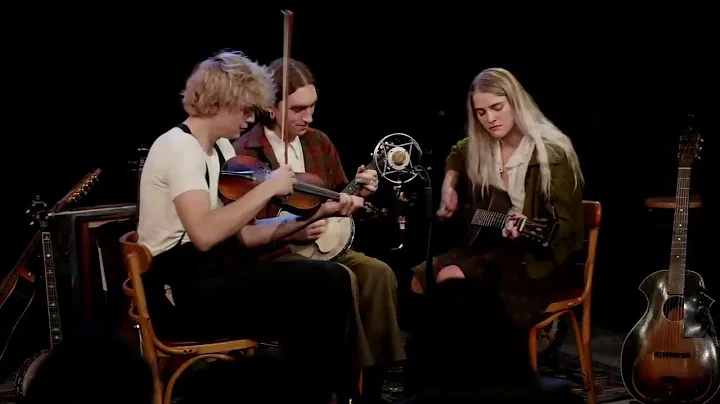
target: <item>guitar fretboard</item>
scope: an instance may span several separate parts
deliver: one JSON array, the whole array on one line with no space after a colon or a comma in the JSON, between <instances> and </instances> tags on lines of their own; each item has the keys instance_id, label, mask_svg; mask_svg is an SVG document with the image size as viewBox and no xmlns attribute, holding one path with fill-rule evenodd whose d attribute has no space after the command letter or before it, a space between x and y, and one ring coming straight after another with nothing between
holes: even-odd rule
<instances>
[{"instance_id":1,"label":"guitar fretboard","mask_svg":"<svg viewBox=\"0 0 720 404\"><path fill-rule=\"evenodd\" d=\"M686 254L688 227L688 208L689 210L691 168L680 166L678 172L676 195L676 202L670 258L670 266L667 290L669 294L683 294L685 283Z\"/></svg>"},{"instance_id":2,"label":"guitar fretboard","mask_svg":"<svg viewBox=\"0 0 720 404\"><path fill-rule=\"evenodd\" d=\"M62 338L60 316L57 289L52 246L51 233L43 231L42 236L43 258L44 262L46 286L50 339L50 345L51 347L62 342Z\"/></svg>"},{"instance_id":3,"label":"guitar fretboard","mask_svg":"<svg viewBox=\"0 0 720 404\"><path fill-rule=\"evenodd\" d=\"M504 228L508 221L510 217L508 215L496 212L480 209L476 209L471 221L473 225L476 225L485 227Z\"/></svg>"}]
</instances>

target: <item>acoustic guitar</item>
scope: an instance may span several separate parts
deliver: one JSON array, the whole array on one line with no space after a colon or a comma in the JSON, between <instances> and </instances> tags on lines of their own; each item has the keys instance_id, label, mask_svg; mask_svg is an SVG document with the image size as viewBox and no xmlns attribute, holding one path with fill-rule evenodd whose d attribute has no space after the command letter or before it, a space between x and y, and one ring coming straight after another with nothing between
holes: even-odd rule
<instances>
[{"instance_id":1,"label":"acoustic guitar","mask_svg":"<svg viewBox=\"0 0 720 404\"><path fill-rule=\"evenodd\" d=\"M501 230L506 227L509 222L516 221L518 231L527 239L544 246L549 245L556 231L558 222L553 208L550 218L514 218L508 213L512 205L509 195L506 191L490 185L487 197L478 199L478 201L465 205L459 215L463 224L467 226L468 246L476 245L484 229L492 229Z\"/></svg>"},{"instance_id":2,"label":"acoustic guitar","mask_svg":"<svg viewBox=\"0 0 720 404\"><path fill-rule=\"evenodd\" d=\"M338 259L349 250L353 243L355 235L355 220L351 217L334 217L326 219L326 232L322 236L310 243L305 243L301 244L293 243L288 244L289 249L294 253L309 259L313 259L326 261ZM353 180L340 192L351 195L356 195L363 185ZM285 216L294 214L285 210L280 210L277 217ZM374 161L365 167L369 170L378 170ZM372 214L378 214L377 210L373 209L371 204L370 209L366 210Z\"/></svg>"},{"instance_id":3,"label":"acoustic guitar","mask_svg":"<svg viewBox=\"0 0 720 404\"><path fill-rule=\"evenodd\" d=\"M25 249L13 270L0 283L0 362L2 366L2 377L14 370L17 365L14 358L8 358L14 356L13 347L15 334L21 321L25 316L35 298L36 292L36 276L29 268L30 261L36 252L36 248L41 240L41 232L39 229ZM77 200L88 191L90 185L100 174L102 170L98 169L86 175L53 209L53 213L57 213L73 202ZM22 360L22 356L18 356L19 360ZM30 209L25 213L31 213Z\"/></svg>"},{"instance_id":4,"label":"acoustic guitar","mask_svg":"<svg viewBox=\"0 0 720 404\"><path fill-rule=\"evenodd\" d=\"M691 170L694 159L699 157L702 139L698 133L687 131L679 138L679 162L676 192L676 203L670 255L669 269L655 272L644 279L638 288L647 298L647 307L644 314L628 334L623 344L621 355L621 373L625 386L634 399L644 404L657 403L676 403L697 404L710 403L720 388L720 369L718 359L719 345L709 309L713 301L706 293L705 282L699 273L686 269L686 256Z\"/></svg>"},{"instance_id":5,"label":"acoustic guitar","mask_svg":"<svg viewBox=\"0 0 720 404\"><path fill-rule=\"evenodd\" d=\"M34 218L33 223L39 226L40 239L42 246L46 295L46 302L48 317L49 347L39 351L27 358L22 364L16 375L14 383L14 391L17 399L21 399L26 395L28 387L39 367L46 359L53 347L62 342L62 334L60 316L60 309L58 295L51 233L48 227L48 218L50 214L45 203L37 196L28 212ZM88 174L60 201L55 206L52 212L58 212L69 204L78 200L89 192L100 173L99 169Z\"/></svg>"}]
</instances>

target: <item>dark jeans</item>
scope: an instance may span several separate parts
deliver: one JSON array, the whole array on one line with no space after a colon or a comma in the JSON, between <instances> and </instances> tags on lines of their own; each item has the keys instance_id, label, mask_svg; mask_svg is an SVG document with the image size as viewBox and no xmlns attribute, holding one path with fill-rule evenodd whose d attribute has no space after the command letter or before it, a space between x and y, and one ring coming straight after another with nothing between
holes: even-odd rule
<instances>
[{"instance_id":1,"label":"dark jeans","mask_svg":"<svg viewBox=\"0 0 720 404\"><path fill-rule=\"evenodd\" d=\"M148 284L148 304L153 314L153 323L160 338L176 340L201 340L221 338L248 338L262 341L275 340L281 343L281 356L284 361L288 386L294 402L327 402L330 392L347 382L350 372L352 295L350 275L343 267L335 263L318 261L270 262L259 261L240 254L242 247L234 243L202 254L188 243L155 257L152 268L145 276L144 282ZM171 305L165 296L164 284L171 286L175 306Z\"/></svg>"}]
</instances>

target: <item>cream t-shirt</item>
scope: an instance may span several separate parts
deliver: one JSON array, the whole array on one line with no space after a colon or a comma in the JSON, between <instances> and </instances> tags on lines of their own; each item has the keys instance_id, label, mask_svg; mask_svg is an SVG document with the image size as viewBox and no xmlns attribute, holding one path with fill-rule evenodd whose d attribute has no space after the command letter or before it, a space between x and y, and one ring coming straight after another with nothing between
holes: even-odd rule
<instances>
[{"instance_id":1,"label":"cream t-shirt","mask_svg":"<svg viewBox=\"0 0 720 404\"><path fill-rule=\"evenodd\" d=\"M139 222L138 227L139 243L148 246L153 257L174 247L185 230L180 220L174 205L174 199L185 192L192 190L203 190L209 192L211 208L223 206L218 197L218 186L220 163L217 153L214 147L211 155L207 155L202 149L196 138L179 128L174 127L156 139L150 148L142 171L140 183ZM235 156L235 151L228 139L221 138L217 143L226 161ZM191 241L186 233L182 239L183 244ZM206 171L209 175L209 187L206 179Z\"/></svg>"}]
</instances>

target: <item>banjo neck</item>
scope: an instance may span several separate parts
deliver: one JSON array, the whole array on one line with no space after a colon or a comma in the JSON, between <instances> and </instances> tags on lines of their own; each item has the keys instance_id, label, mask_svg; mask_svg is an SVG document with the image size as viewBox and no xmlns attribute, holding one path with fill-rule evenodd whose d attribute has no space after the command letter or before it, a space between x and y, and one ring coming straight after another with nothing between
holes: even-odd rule
<instances>
[{"instance_id":1,"label":"banjo neck","mask_svg":"<svg viewBox=\"0 0 720 404\"><path fill-rule=\"evenodd\" d=\"M61 321L60 317L59 302L57 290L56 273L54 265L52 242L50 232L44 229L42 233L42 246L45 275L46 290L50 340L50 346L51 350L55 345L62 343Z\"/></svg>"},{"instance_id":2,"label":"banjo neck","mask_svg":"<svg viewBox=\"0 0 720 404\"><path fill-rule=\"evenodd\" d=\"M355 179L349 183L341 192L347 194L351 195L355 195L359 192L363 185L356 180ZM376 170L377 168L374 161L373 161L365 167L368 170Z\"/></svg>"}]
</instances>

